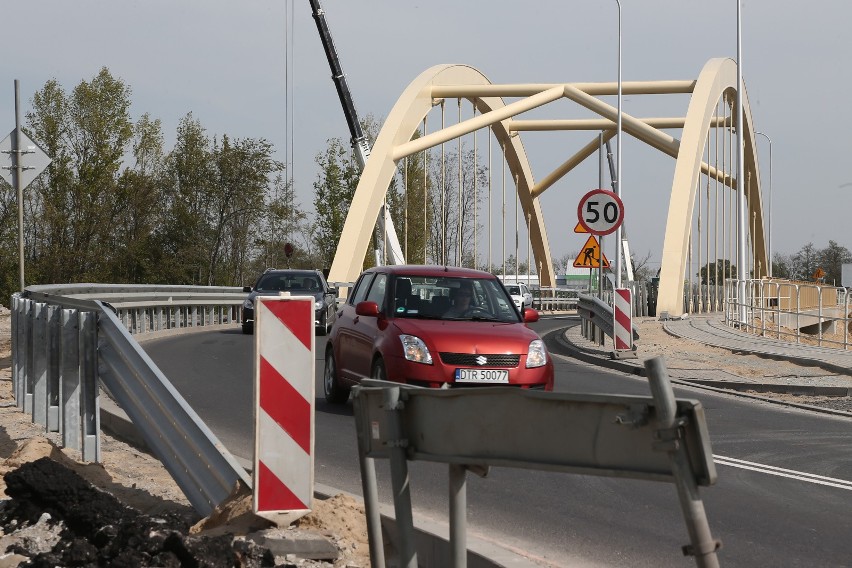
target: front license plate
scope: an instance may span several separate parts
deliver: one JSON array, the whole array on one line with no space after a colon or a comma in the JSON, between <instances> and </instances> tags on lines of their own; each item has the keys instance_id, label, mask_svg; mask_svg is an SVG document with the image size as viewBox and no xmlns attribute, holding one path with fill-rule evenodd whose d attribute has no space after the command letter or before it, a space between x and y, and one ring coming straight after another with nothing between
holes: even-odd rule
<instances>
[{"instance_id":1,"label":"front license plate","mask_svg":"<svg viewBox=\"0 0 852 568\"><path fill-rule=\"evenodd\" d=\"M455 374L455 382L472 383L509 384L509 374L508 370L502 369L456 369Z\"/></svg>"}]
</instances>

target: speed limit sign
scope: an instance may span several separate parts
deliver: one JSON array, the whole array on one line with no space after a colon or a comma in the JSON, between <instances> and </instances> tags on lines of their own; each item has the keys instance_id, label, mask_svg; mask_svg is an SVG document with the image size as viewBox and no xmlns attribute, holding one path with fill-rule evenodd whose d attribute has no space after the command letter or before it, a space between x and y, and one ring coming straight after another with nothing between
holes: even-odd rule
<instances>
[{"instance_id":1,"label":"speed limit sign","mask_svg":"<svg viewBox=\"0 0 852 568\"><path fill-rule=\"evenodd\" d=\"M603 189L595 189L583 196L579 203L577 212L580 225L590 233L596 235L606 235L612 233L622 224L624 216L624 206L618 195L613 192Z\"/></svg>"}]
</instances>

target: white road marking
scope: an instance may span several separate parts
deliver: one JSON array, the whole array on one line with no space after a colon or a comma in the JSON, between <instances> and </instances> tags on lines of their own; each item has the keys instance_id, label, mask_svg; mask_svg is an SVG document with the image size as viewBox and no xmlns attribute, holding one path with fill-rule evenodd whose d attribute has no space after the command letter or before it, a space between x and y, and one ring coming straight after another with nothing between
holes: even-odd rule
<instances>
[{"instance_id":1,"label":"white road marking","mask_svg":"<svg viewBox=\"0 0 852 568\"><path fill-rule=\"evenodd\" d=\"M845 480L823 476L756 463L718 455L713 456L715 463L757 472L804 481L811 483L839 488L848 490L852 490L852 481Z\"/></svg>"}]
</instances>

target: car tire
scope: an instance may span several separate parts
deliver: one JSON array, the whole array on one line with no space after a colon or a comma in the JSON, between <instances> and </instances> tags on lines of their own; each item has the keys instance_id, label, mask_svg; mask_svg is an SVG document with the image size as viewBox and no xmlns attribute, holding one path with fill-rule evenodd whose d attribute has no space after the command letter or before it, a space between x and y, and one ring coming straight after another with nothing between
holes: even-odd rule
<instances>
[{"instance_id":1,"label":"car tire","mask_svg":"<svg viewBox=\"0 0 852 568\"><path fill-rule=\"evenodd\" d=\"M376 380L387 381L389 380L387 374L385 366L383 361L381 358L377 358L374 362L372 367L371 374L371 378Z\"/></svg>"},{"instance_id":2,"label":"car tire","mask_svg":"<svg viewBox=\"0 0 852 568\"><path fill-rule=\"evenodd\" d=\"M328 334L329 328L327 324L327 317L328 316L324 315L321 322L321 325L316 328L316 332L318 336L325 336Z\"/></svg>"},{"instance_id":3,"label":"car tire","mask_svg":"<svg viewBox=\"0 0 852 568\"><path fill-rule=\"evenodd\" d=\"M249 324L245 323L243 324L242 325L242 333L245 334L253 334L253 324Z\"/></svg>"},{"instance_id":4,"label":"car tire","mask_svg":"<svg viewBox=\"0 0 852 568\"><path fill-rule=\"evenodd\" d=\"M345 404L350 396L350 389L340 385L337 378L336 362L332 348L330 346L326 351L325 360L325 364L323 380L324 394L326 401L331 404Z\"/></svg>"}]
</instances>

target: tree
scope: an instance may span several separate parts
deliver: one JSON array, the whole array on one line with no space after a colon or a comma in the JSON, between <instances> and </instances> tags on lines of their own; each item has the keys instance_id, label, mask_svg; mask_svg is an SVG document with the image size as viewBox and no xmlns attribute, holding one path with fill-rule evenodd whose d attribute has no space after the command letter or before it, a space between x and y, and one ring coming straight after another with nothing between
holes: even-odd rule
<instances>
[{"instance_id":1,"label":"tree","mask_svg":"<svg viewBox=\"0 0 852 568\"><path fill-rule=\"evenodd\" d=\"M654 274L649 264L651 256L651 252L650 251L641 259L637 260L632 252L630 256L634 274L634 281L639 282L650 282Z\"/></svg>"},{"instance_id":2,"label":"tree","mask_svg":"<svg viewBox=\"0 0 852 568\"><path fill-rule=\"evenodd\" d=\"M737 278L737 268L727 259L717 259L716 261L710 262L705 266L700 268L698 275L700 279L700 283L705 285L709 284L714 285L719 285L723 284L725 279L730 278Z\"/></svg>"},{"instance_id":3,"label":"tree","mask_svg":"<svg viewBox=\"0 0 852 568\"><path fill-rule=\"evenodd\" d=\"M313 239L322 267L330 267L337 249L343 228L360 175L359 169L350 153L338 137L328 141L328 146L324 152L317 155L315 159L321 170L313 186L315 190L314 207L316 213L313 234Z\"/></svg>"},{"instance_id":4,"label":"tree","mask_svg":"<svg viewBox=\"0 0 852 568\"><path fill-rule=\"evenodd\" d=\"M167 281L193 285L207 284L208 257L205 244L210 239L210 227L208 221L211 216L213 202L214 184L217 177L216 166L213 159L210 140L200 122L189 113L181 119L178 126L175 146L166 159L165 171L166 183L163 202L164 220L156 235L162 251L162 272Z\"/></svg>"},{"instance_id":5,"label":"tree","mask_svg":"<svg viewBox=\"0 0 852 568\"><path fill-rule=\"evenodd\" d=\"M810 280L812 275L818 267L819 261L819 253L812 243L808 243L801 249L791 257L791 277L795 280Z\"/></svg>"},{"instance_id":6,"label":"tree","mask_svg":"<svg viewBox=\"0 0 852 568\"><path fill-rule=\"evenodd\" d=\"M482 160L474 157L473 151L466 152L462 149L461 181L459 181L459 156L457 152L447 154L443 161L433 158L429 158L429 194L426 200L431 211L428 241L428 254L434 262L461 265L466 262L469 267L473 265L474 233L481 229L478 219L474 228L474 211L478 209L483 193L481 188L486 187L487 179L486 174L487 168L482 166ZM474 170L474 160L477 165Z\"/></svg>"},{"instance_id":7,"label":"tree","mask_svg":"<svg viewBox=\"0 0 852 568\"><path fill-rule=\"evenodd\" d=\"M32 224L27 245L33 277L39 282L71 282L83 280L98 281L111 277L111 256L103 254L116 242L114 231L120 212L118 176L134 128L129 116L130 90L121 80L114 78L105 67L92 80L79 83L69 97L56 81L50 81L33 98L33 110L26 115L30 130L53 159L45 174L31 187L30 216L38 221Z\"/></svg>"},{"instance_id":8,"label":"tree","mask_svg":"<svg viewBox=\"0 0 852 568\"><path fill-rule=\"evenodd\" d=\"M841 246L833 240L829 240L828 247L819 251L818 255L820 267L824 270L825 274L824 281L838 286L841 285L841 280L842 264L852 262L852 253L845 247Z\"/></svg>"}]
</instances>

